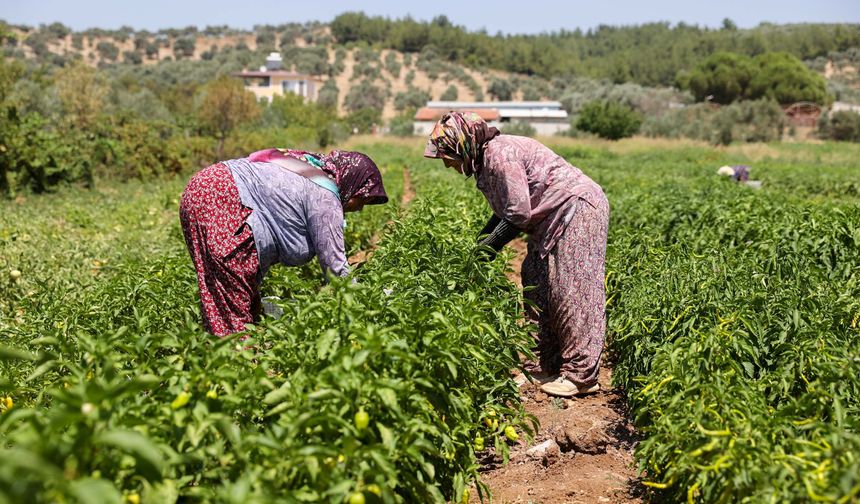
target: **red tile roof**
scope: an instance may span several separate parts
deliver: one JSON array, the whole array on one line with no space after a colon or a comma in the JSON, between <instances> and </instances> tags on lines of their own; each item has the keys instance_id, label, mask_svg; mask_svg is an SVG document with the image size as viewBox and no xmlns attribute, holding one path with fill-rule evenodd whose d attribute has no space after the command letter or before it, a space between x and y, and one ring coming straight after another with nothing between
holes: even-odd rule
<instances>
[{"instance_id":1,"label":"red tile roof","mask_svg":"<svg viewBox=\"0 0 860 504\"><path fill-rule=\"evenodd\" d=\"M449 109L425 107L421 107L415 114L414 120L421 121L436 121L441 118L443 114L450 111ZM498 120L500 117L498 109L457 109L461 112L473 112L477 114L486 121L491 121Z\"/></svg>"}]
</instances>

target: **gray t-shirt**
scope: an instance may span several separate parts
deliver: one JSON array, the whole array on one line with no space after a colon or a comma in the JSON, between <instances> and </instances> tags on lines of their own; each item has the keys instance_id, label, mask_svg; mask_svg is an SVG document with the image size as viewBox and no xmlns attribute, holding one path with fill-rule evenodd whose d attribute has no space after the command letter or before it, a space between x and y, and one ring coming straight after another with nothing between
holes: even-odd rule
<instances>
[{"instance_id":1,"label":"gray t-shirt","mask_svg":"<svg viewBox=\"0 0 860 504\"><path fill-rule=\"evenodd\" d=\"M344 215L340 200L333 192L323 188L308 179L272 163L262 162L250 162L247 158L224 161L234 177L242 204L253 210L246 221L252 229L263 276L273 263L295 266L307 263L316 255L324 272L329 271L338 276L345 276L349 273L344 244Z\"/></svg>"}]
</instances>

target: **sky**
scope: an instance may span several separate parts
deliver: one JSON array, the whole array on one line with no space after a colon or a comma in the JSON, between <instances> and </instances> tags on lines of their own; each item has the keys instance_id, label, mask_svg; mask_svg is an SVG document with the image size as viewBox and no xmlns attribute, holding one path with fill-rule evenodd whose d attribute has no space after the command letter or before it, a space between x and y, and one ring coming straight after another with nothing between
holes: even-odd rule
<instances>
[{"instance_id":1,"label":"sky","mask_svg":"<svg viewBox=\"0 0 860 504\"><path fill-rule=\"evenodd\" d=\"M370 15L381 15L393 18L408 16L425 21L443 13L454 23L472 30L485 29L490 33L530 33L593 28L599 25L630 25L656 21L681 22L718 28L724 18L730 18L741 28L753 27L761 23L833 22L860 23L860 0L585 0L526 0L512 1L448 0L416 1L346 0L130 0L0 0L0 18L10 23L35 26L58 21L76 30L91 28L114 29L124 25L154 31L164 28L180 28L192 25L202 28L208 25L227 25L231 27L249 29L257 24L279 24L288 22L329 21L341 12L361 10Z\"/></svg>"}]
</instances>

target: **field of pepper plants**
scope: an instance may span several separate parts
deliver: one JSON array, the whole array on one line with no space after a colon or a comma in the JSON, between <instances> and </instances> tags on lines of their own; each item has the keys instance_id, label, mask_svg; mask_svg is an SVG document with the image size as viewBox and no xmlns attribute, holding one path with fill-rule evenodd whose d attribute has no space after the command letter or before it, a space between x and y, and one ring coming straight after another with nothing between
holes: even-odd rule
<instances>
[{"instance_id":1,"label":"field of pepper plants","mask_svg":"<svg viewBox=\"0 0 860 504\"><path fill-rule=\"evenodd\" d=\"M143 184L129 183L0 203L0 502L460 502L476 492L484 496L476 454L492 450L503 459L517 436L526 441L536 427L521 406L511 372L531 341L520 314L521 295L505 276L504 261L482 262L475 253L474 235L490 213L473 182L420 157L420 142L375 143L359 146L381 165L392 204L348 216L347 247L352 252L379 245L350 279L322 284L318 266L274 269L264 282L264 294L283 298L284 317L265 320L241 337L218 339L204 334L199 326L195 278L178 225L178 197L187 178ZM756 152L681 144L621 144L561 143L555 149L604 186L612 206L607 272L609 329L607 350L617 386L624 390L644 439L637 451L643 480L657 500L703 502L853 502L860 494L860 179L856 145L769 145ZM747 162L764 187L757 191L716 177L717 166ZM417 197L407 206L400 204L406 170Z\"/></svg>"}]
</instances>

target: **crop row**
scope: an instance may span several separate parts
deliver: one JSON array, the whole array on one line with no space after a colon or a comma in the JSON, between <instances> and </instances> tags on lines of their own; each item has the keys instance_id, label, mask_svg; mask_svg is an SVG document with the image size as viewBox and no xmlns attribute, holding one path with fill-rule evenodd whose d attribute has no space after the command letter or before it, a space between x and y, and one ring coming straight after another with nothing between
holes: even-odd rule
<instances>
[{"instance_id":1,"label":"crop row","mask_svg":"<svg viewBox=\"0 0 860 504\"><path fill-rule=\"evenodd\" d=\"M613 206L608 265L610 351L616 361L614 380L626 390L637 423L646 437L637 452L647 483L670 501L733 502L848 502L860 495L860 326L860 208L847 192L830 204L825 198L833 187L851 187L852 180L807 172L803 167L781 167L778 173L811 181L828 180L824 194L790 191L776 183L757 192L702 173L689 163L650 171L645 161L641 175L606 171L604 176Z\"/></svg>"},{"instance_id":2,"label":"crop row","mask_svg":"<svg viewBox=\"0 0 860 504\"><path fill-rule=\"evenodd\" d=\"M355 273L356 283L334 279L321 289L296 269L273 276L272 284L294 280L282 319L266 320L243 337L216 339L200 331L194 294L195 278L179 239L159 258L117 265L111 277L73 296L50 291L26 301L26 321L5 328L0 363L4 378L0 388L12 401L0 415L0 500L12 501L169 502L177 499L232 502L309 501L436 502L462 498L466 487L478 477L475 453L484 442L506 455L505 427L529 428L509 372L531 342L519 316L520 295L505 279L502 265L477 262L472 240L462 234L463 216L475 215L483 202L467 195L466 186L437 172L416 169L414 177L419 183L439 187L423 195L389 227L373 257Z\"/></svg>"}]
</instances>

